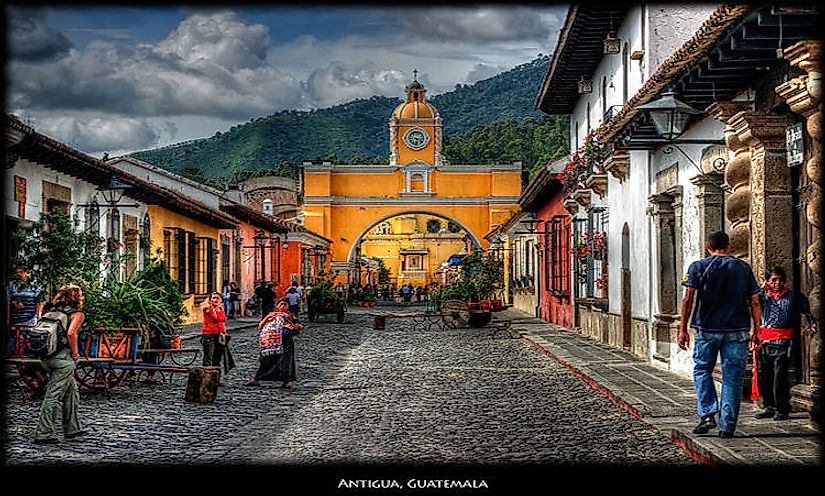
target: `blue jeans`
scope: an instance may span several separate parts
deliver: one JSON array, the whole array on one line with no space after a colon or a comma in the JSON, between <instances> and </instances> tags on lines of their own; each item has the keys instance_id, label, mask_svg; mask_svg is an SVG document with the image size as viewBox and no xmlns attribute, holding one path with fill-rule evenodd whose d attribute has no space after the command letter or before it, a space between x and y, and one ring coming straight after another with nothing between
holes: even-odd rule
<instances>
[{"instance_id":1,"label":"blue jeans","mask_svg":"<svg viewBox=\"0 0 825 496\"><path fill-rule=\"evenodd\" d=\"M718 431L734 432L738 417L742 392L743 380L747 357L749 336L749 332L719 332L715 333L698 331L695 338L693 357L694 363L694 384L697 396L698 413L701 418L711 414L719 413ZM717 354L721 355L722 380L721 397L721 411L713 381L713 370L716 362Z\"/></svg>"}]
</instances>

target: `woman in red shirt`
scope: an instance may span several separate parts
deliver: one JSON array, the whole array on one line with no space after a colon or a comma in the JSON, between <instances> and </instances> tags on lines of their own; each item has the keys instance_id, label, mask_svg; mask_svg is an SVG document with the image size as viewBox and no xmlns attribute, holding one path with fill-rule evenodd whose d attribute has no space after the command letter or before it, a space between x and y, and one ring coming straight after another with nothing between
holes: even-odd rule
<instances>
[{"instance_id":1,"label":"woman in red shirt","mask_svg":"<svg viewBox=\"0 0 825 496\"><path fill-rule=\"evenodd\" d=\"M220 366L223 353L227 340L225 325L226 317L223 306L222 294L214 291L209 298L209 305L203 311L202 346L203 344L203 366Z\"/></svg>"}]
</instances>

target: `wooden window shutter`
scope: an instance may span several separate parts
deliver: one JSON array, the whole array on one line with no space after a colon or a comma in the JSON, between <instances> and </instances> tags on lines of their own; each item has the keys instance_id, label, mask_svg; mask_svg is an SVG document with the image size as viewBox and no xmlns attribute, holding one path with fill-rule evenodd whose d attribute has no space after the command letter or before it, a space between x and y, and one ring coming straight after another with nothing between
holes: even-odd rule
<instances>
[{"instance_id":1,"label":"wooden window shutter","mask_svg":"<svg viewBox=\"0 0 825 496\"><path fill-rule=\"evenodd\" d=\"M199 292L196 285L197 279L197 246L198 242L194 232L187 232L188 240L188 249L189 255L188 259L189 275L189 284L190 292L194 294Z\"/></svg>"},{"instance_id":2,"label":"wooden window shutter","mask_svg":"<svg viewBox=\"0 0 825 496\"><path fill-rule=\"evenodd\" d=\"M187 281L186 274L187 270L186 259L187 252L186 237L186 233L184 229L180 228L176 228L176 234L178 250L177 255L178 284L179 288L182 293L187 293L186 283Z\"/></svg>"},{"instance_id":3,"label":"wooden window shutter","mask_svg":"<svg viewBox=\"0 0 825 496\"><path fill-rule=\"evenodd\" d=\"M207 294L216 291L217 256L217 244L215 239L209 238L205 241L207 241L206 275L207 287Z\"/></svg>"}]
</instances>

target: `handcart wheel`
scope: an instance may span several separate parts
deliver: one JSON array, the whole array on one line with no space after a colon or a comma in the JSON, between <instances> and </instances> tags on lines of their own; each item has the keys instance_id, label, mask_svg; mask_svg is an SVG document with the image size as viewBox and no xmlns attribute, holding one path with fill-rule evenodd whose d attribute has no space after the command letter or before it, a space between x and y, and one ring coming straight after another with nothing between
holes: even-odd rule
<instances>
[{"instance_id":1,"label":"handcart wheel","mask_svg":"<svg viewBox=\"0 0 825 496\"><path fill-rule=\"evenodd\" d=\"M470 319L470 312L467 302L460 300L446 300L441 308L442 317L447 327L455 329L467 327Z\"/></svg>"}]
</instances>

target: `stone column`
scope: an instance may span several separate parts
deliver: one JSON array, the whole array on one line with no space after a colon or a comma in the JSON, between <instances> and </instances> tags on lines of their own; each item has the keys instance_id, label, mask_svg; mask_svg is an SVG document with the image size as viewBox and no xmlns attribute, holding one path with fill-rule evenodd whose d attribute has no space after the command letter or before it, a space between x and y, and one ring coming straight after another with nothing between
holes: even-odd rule
<instances>
[{"instance_id":1,"label":"stone column","mask_svg":"<svg viewBox=\"0 0 825 496\"><path fill-rule=\"evenodd\" d=\"M705 253L705 244L710 234L723 230L724 222L722 208L724 201L724 194L721 188L724 179L722 173L708 173L697 175L690 179L691 183L697 187L697 193L696 195L699 200L699 206L698 210L700 239L699 242L699 253Z\"/></svg>"},{"instance_id":2,"label":"stone column","mask_svg":"<svg viewBox=\"0 0 825 496\"><path fill-rule=\"evenodd\" d=\"M734 128L740 141L750 147L750 172L749 176L750 204L750 263L755 273L759 278L769 266L778 265L788 268L792 267L792 249L793 243L792 220L793 211L790 173L786 165L785 129L791 122L790 117L760 112L739 112L731 118L730 123Z\"/></svg>"},{"instance_id":3,"label":"stone column","mask_svg":"<svg viewBox=\"0 0 825 496\"><path fill-rule=\"evenodd\" d=\"M809 286L810 290L808 294L812 311L818 320L822 319L822 300L820 290L822 274L821 261L819 257L822 240L822 195L823 179L821 167L821 118L822 114L821 75L821 41L801 41L784 50L783 56L793 66L801 68L807 73L792 79L778 86L775 91L787 101L792 111L805 117L808 132L811 138L811 148L806 154L805 170L812 190L806 209L806 216L812 233L805 259L812 276ZM809 365L810 386L804 387L802 406L810 408L813 422L817 423L818 413L821 409L821 401L815 392L821 387L820 362L822 349L820 333L810 337L803 337L803 342L807 341L808 356L804 358ZM794 392L800 389L797 385Z\"/></svg>"},{"instance_id":4,"label":"stone column","mask_svg":"<svg viewBox=\"0 0 825 496\"><path fill-rule=\"evenodd\" d=\"M677 277L676 257L677 245L675 241L675 216L673 207L674 197L667 194L653 194L648 198L653 206L653 215L657 233L658 270L656 275L658 283L658 305L659 311L655 316L653 326L655 345L654 358L664 362L670 362L671 344L675 342L678 331L677 296Z\"/></svg>"},{"instance_id":5,"label":"stone column","mask_svg":"<svg viewBox=\"0 0 825 496\"><path fill-rule=\"evenodd\" d=\"M675 185L665 191L665 193L673 198L672 205L674 216L675 269L677 277L681 277L684 272L684 259L683 252L684 248L683 239L683 186L679 185ZM680 283L676 285L676 297L677 307L683 296L684 290Z\"/></svg>"},{"instance_id":6,"label":"stone column","mask_svg":"<svg viewBox=\"0 0 825 496\"><path fill-rule=\"evenodd\" d=\"M724 133L726 146L735 155L728 162L725 169L725 180L732 191L725 204L725 212L731 223L730 236L731 246L730 253L746 261L750 261L750 218L749 213L751 197L750 182L751 150L739 137L731 121L732 117L746 110L751 106L746 102L717 102L707 108L707 112L715 118L726 125Z\"/></svg>"}]
</instances>

